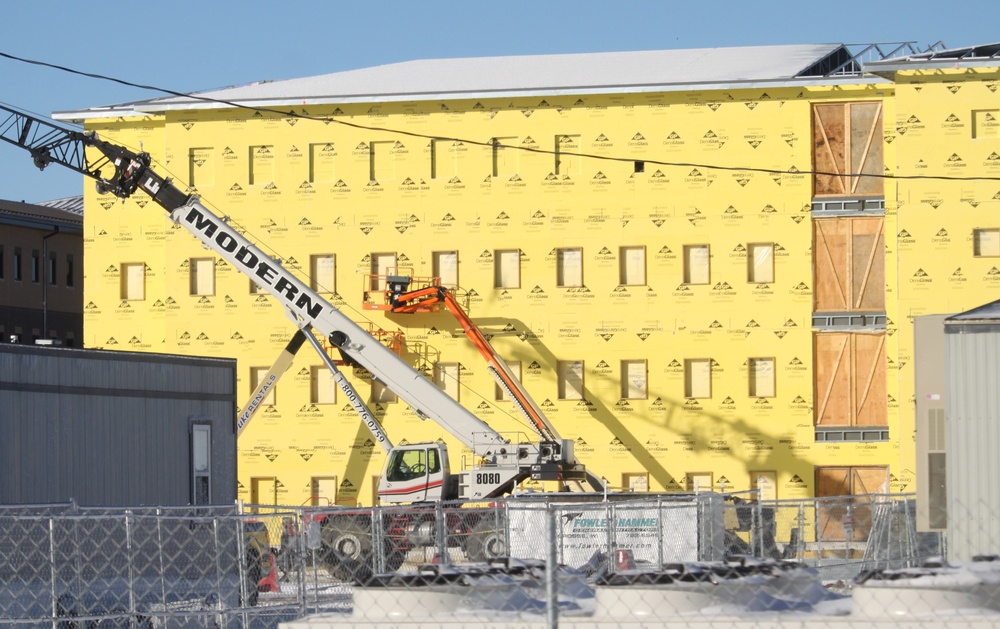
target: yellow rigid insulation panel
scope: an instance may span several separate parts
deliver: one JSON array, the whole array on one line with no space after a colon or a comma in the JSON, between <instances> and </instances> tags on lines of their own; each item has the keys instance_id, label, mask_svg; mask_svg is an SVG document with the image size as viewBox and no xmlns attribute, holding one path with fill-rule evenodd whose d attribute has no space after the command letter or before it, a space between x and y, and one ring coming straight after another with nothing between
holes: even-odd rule
<instances>
[{"instance_id":1,"label":"yellow rigid insulation panel","mask_svg":"<svg viewBox=\"0 0 1000 629\"><path fill-rule=\"evenodd\" d=\"M951 141L949 113L986 137L994 128L980 111L982 81L966 76L944 110L929 93L948 87L916 77L896 92L887 84L491 99L297 106L294 112L327 121L241 109L193 110L86 124L107 140L149 150L158 173L173 177L351 317L401 343L402 356L501 433L532 433L498 392L480 357L447 312L398 315L362 308L380 294L368 274L402 273L443 278L564 437L575 441L578 458L613 487L636 491L745 490L766 484L771 498L815 496L819 478L861 478L885 491L913 491L911 315L946 305L958 309L986 301L997 261L972 255L973 230L995 227L996 190L984 185L884 181L885 208L877 225L859 222L821 233L814 224L814 128L818 104L859 103L852 122L884 165L872 171L856 149L844 154L871 174L951 170L951 153L961 155L969 172L996 172L987 152L969 150L968 126ZM238 358L240 403L296 330L274 301L214 256L141 194L121 203L87 193L85 345ZM239 441L240 498L259 503L371 504L384 455L306 346ZM814 330L816 234L855 234L856 252L864 251L881 276L873 284L824 282L822 297L853 299L870 311L884 287L885 327L877 337ZM472 463L458 441L378 389L366 374L348 369L347 376L366 397L394 443L442 440L451 447L453 468ZM874 426L889 433L889 440L817 442L819 426ZM856 244L877 226L881 249ZM983 248L1000 256L1000 242L983 233ZM885 127L872 133L876 110ZM960 292L976 283L979 297Z\"/></svg>"}]
</instances>

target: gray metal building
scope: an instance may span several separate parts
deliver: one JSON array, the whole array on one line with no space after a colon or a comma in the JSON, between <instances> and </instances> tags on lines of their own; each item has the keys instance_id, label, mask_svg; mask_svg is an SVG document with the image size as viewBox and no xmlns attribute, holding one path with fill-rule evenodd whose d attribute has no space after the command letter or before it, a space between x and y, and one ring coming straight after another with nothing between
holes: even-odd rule
<instances>
[{"instance_id":1,"label":"gray metal building","mask_svg":"<svg viewBox=\"0 0 1000 629\"><path fill-rule=\"evenodd\" d=\"M920 531L945 531L947 526L946 457L946 410L947 406L944 320L955 313L922 315L914 318L915 423L917 496L917 526Z\"/></svg>"},{"instance_id":2,"label":"gray metal building","mask_svg":"<svg viewBox=\"0 0 1000 629\"><path fill-rule=\"evenodd\" d=\"M947 385L946 414L947 482L947 520L948 554L950 559L967 560L978 554L997 554L1000 550L1000 429L1000 300L950 317L944 321Z\"/></svg>"},{"instance_id":3,"label":"gray metal building","mask_svg":"<svg viewBox=\"0 0 1000 629\"><path fill-rule=\"evenodd\" d=\"M0 504L26 504L74 501L83 506L108 506L233 504L236 499L236 360L3 344L0 348Z\"/></svg>"}]
</instances>

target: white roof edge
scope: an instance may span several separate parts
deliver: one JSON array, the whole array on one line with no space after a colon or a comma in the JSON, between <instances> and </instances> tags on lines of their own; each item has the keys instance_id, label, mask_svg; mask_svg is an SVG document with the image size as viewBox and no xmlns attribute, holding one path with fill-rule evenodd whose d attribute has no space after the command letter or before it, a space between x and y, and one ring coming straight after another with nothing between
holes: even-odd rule
<instances>
[{"instance_id":1,"label":"white roof edge","mask_svg":"<svg viewBox=\"0 0 1000 629\"><path fill-rule=\"evenodd\" d=\"M902 71L911 71L925 69L938 69L980 67L1000 67L1000 59L970 59L942 58L940 59L920 59L890 60L866 63L863 66L863 71L881 76L885 74Z\"/></svg>"},{"instance_id":2,"label":"white roof edge","mask_svg":"<svg viewBox=\"0 0 1000 629\"><path fill-rule=\"evenodd\" d=\"M609 87L597 86L589 88L550 88L530 90L511 90L460 92L383 94L379 95L364 94L318 98L284 97L271 99L233 100L234 105L251 108L270 108L292 106L329 105L363 103L416 102L435 100L459 100L543 96L564 96L692 91L716 91L740 89L795 87L813 84L836 85L891 83L888 79L874 74L864 76L834 77L804 77L800 79L717 83L692 83ZM188 101L168 103L146 101L119 108L102 108L90 110L71 110L52 113L53 119L72 121L142 115L173 111L221 109L233 107L227 103L193 99Z\"/></svg>"}]
</instances>

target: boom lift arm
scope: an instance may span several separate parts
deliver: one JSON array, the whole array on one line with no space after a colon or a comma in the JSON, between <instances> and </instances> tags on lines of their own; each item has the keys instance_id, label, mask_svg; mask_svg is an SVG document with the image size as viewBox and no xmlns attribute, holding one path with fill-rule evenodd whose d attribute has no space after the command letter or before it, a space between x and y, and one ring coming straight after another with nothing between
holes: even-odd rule
<instances>
[{"instance_id":1,"label":"boom lift arm","mask_svg":"<svg viewBox=\"0 0 1000 629\"><path fill-rule=\"evenodd\" d=\"M438 303L442 303L458 322L463 331L486 362L488 370L498 383L509 395L519 410L530 422L543 441L556 442L561 441L558 433L504 360L496 352L487 339L461 306L451 291L441 286L431 286L407 292L392 292L389 296L391 313L411 313L418 309ZM390 282L390 286L402 286L401 282Z\"/></svg>"}]
</instances>

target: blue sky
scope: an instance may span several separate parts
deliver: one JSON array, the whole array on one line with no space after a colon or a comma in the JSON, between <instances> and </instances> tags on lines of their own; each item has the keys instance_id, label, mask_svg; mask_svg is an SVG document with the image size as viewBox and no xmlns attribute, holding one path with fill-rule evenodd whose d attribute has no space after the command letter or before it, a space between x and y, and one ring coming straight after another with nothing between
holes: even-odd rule
<instances>
[{"instance_id":1,"label":"blue sky","mask_svg":"<svg viewBox=\"0 0 1000 629\"><path fill-rule=\"evenodd\" d=\"M780 0L695 2L523 1L354 2L316 1L281 2L210 0L164 0L160 2L88 3L72 0L38 0L4 4L1 52L178 91L196 91L263 80L302 77L414 59L714 47L779 44L913 42L922 47L942 41L950 47L999 42L995 2L972 0L958 4L919 1L898 3L845 0L829 3ZM149 98L158 94L0 58L0 101L47 117L53 112ZM83 177L57 165L39 173L24 150L0 142L0 198L34 202L82 194Z\"/></svg>"}]
</instances>

